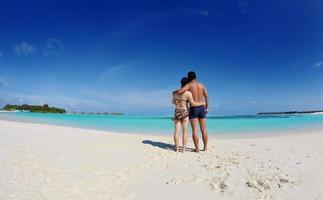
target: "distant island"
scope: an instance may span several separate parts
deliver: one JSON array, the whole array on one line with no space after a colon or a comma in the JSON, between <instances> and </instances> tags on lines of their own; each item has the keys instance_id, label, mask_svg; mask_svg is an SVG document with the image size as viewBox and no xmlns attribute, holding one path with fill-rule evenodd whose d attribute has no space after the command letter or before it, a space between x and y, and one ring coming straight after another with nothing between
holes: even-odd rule
<instances>
[{"instance_id":1,"label":"distant island","mask_svg":"<svg viewBox=\"0 0 323 200\"><path fill-rule=\"evenodd\" d=\"M20 110L21 111L26 111L38 113L59 113L63 114L67 112L63 109L62 108L50 107L46 104L42 105L44 106L33 105L29 105L25 104L21 105L12 105L8 104L3 107L3 110L10 111Z\"/></svg>"},{"instance_id":2,"label":"distant island","mask_svg":"<svg viewBox=\"0 0 323 200\"><path fill-rule=\"evenodd\" d=\"M124 115L124 113L118 112L71 112L74 114L81 114L96 115Z\"/></svg>"},{"instance_id":3,"label":"distant island","mask_svg":"<svg viewBox=\"0 0 323 200\"><path fill-rule=\"evenodd\" d=\"M2 109L2 110L7 111L24 111L38 113L58 113L63 114L67 113L65 109L61 108L53 107L49 107L48 104L45 104L41 106L39 105L27 105L29 104L16 105L6 104ZM69 113L78 114L99 115L124 115L124 113L120 112L77 112L74 111ZM1 112L1 108L0 110Z\"/></svg>"},{"instance_id":4,"label":"distant island","mask_svg":"<svg viewBox=\"0 0 323 200\"><path fill-rule=\"evenodd\" d=\"M313 111L295 111L279 112L261 112L257 114L259 115L276 115L291 114L310 114L319 113L323 113L323 110L317 110Z\"/></svg>"}]
</instances>

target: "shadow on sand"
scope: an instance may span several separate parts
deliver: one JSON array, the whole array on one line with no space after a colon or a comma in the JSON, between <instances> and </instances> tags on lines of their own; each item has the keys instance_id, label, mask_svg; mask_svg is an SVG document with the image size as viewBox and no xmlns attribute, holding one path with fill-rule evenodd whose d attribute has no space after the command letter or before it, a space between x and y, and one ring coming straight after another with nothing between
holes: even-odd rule
<instances>
[{"instance_id":1,"label":"shadow on sand","mask_svg":"<svg viewBox=\"0 0 323 200\"><path fill-rule=\"evenodd\" d=\"M174 151L175 147L175 145L162 142L157 142L149 140L145 140L141 142L144 144L146 144L156 147L166 150ZM191 148L186 148L187 151L193 152L195 150ZM179 147L181 151L182 149L181 145L180 147Z\"/></svg>"},{"instance_id":2,"label":"shadow on sand","mask_svg":"<svg viewBox=\"0 0 323 200\"><path fill-rule=\"evenodd\" d=\"M152 146L167 150L171 150L173 151L175 146L171 144L160 142L156 142L149 140L145 140L141 142L144 144L148 144Z\"/></svg>"}]
</instances>

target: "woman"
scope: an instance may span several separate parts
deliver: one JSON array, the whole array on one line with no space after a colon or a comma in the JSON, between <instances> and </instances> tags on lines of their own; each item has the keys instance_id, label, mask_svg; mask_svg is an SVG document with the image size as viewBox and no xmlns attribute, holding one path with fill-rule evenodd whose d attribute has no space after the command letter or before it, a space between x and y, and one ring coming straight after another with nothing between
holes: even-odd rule
<instances>
[{"instance_id":1,"label":"woman","mask_svg":"<svg viewBox=\"0 0 323 200\"><path fill-rule=\"evenodd\" d=\"M187 91L180 95L176 93L173 94L173 97L172 102L175 106L175 111L173 119L175 127L174 133L175 151L178 152L179 150L179 132L182 127L182 134L183 152L185 152L186 148L187 138L187 134L189 119L189 104L192 106L201 106L206 104L204 103L195 103L192 96L191 92ZM189 82L187 77L183 77L181 80L181 86L183 87Z\"/></svg>"}]
</instances>

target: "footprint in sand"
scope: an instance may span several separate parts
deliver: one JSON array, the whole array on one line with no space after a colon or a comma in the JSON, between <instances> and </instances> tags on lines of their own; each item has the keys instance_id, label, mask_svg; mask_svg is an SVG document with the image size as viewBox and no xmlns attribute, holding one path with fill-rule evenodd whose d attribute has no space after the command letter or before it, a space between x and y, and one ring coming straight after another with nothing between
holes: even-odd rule
<instances>
[{"instance_id":1,"label":"footprint in sand","mask_svg":"<svg viewBox=\"0 0 323 200\"><path fill-rule=\"evenodd\" d=\"M268 184L261 179L256 179L258 180L251 180L247 182L246 181L246 185L250 188L253 188L259 190L257 191L262 192L264 190L270 190L270 188Z\"/></svg>"},{"instance_id":2,"label":"footprint in sand","mask_svg":"<svg viewBox=\"0 0 323 200\"><path fill-rule=\"evenodd\" d=\"M225 191L228 187L224 180L220 180L212 183L209 183L209 186L210 190L214 191L219 189L220 192L221 190L221 193L225 192Z\"/></svg>"}]
</instances>

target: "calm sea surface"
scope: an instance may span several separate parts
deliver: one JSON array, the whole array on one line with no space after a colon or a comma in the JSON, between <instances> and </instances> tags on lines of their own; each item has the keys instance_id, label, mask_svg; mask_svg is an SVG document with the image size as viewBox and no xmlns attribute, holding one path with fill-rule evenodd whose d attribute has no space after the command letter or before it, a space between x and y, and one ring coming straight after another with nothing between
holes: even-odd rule
<instances>
[{"instance_id":1,"label":"calm sea surface","mask_svg":"<svg viewBox=\"0 0 323 200\"><path fill-rule=\"evenodd\" d=\"M151 116L129 115L116 116L110 115L98 115L76 114L47 114L20 112L14 112L10 113L0 113L0 119L28 122L40 123L85 128L120 132L133 133L162 134L171 134L173 131L173 124L171 117L163 116ZM309 128L323 128L323 115L291 115L269 116L263 116L252 115L248 116L209 116L207 120L208 134L220 134L243 133L252 133L250 134L265 133L282 132L299 130Z\"/></svg>"}]
</instances>

